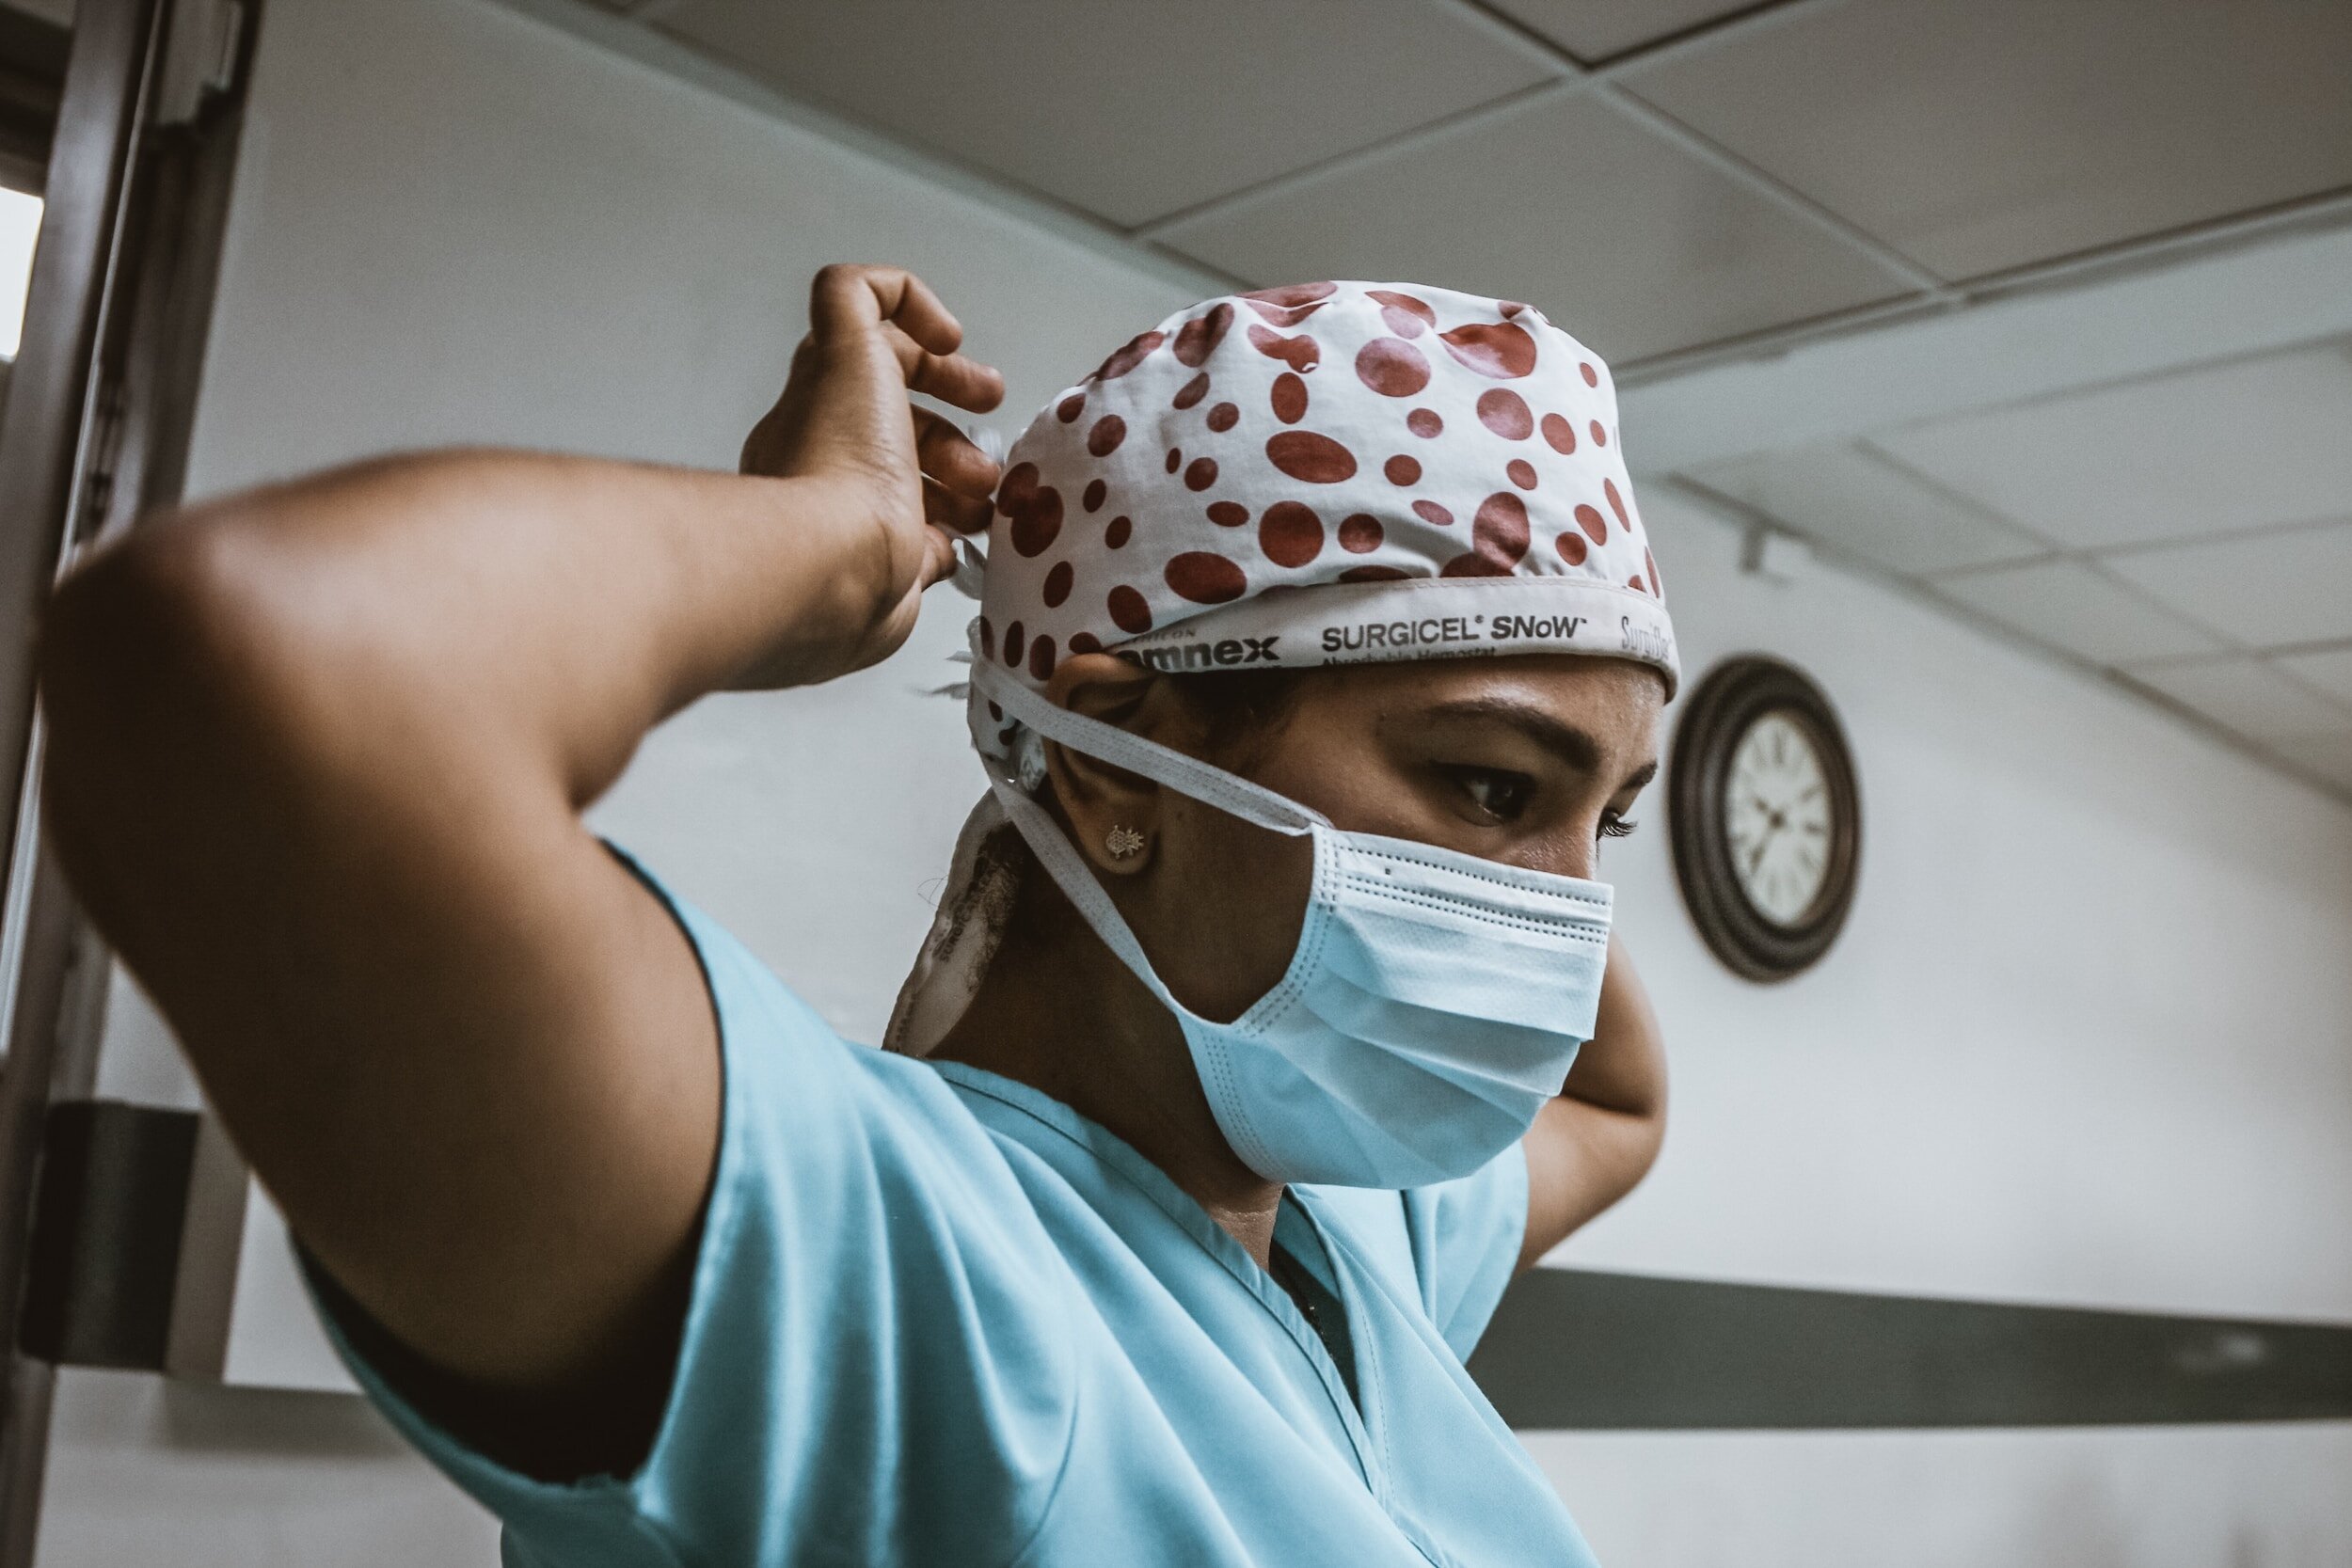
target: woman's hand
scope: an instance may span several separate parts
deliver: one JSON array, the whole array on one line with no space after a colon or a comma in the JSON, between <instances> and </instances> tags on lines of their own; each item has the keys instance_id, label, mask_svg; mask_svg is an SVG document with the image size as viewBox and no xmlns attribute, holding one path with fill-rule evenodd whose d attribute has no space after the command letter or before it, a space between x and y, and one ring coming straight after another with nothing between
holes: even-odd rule
<instances>
[{"instance_id":1,"label":"woman's hand","mask_svg":"<svg viewBox=\"0 0 2352 1568\"><path fill-rule=\"evenodd\" d=\"M735 685L810 684L877 662L900 646L915 623L923 592L955 569L955 537L986 529L998 467L942 415L910 404L910 389L978 413L996 406L1004 392L999 372L960 353L961 327L928 286L905 269L836 263L818 272L812 286L811 328L799 344L781 398L746 438L740 461L743 473L800 481L811 498L805 512L849 531L836 624L819 643L796 637L790 649L752 668Z\"/></svg>"}]
</instances>

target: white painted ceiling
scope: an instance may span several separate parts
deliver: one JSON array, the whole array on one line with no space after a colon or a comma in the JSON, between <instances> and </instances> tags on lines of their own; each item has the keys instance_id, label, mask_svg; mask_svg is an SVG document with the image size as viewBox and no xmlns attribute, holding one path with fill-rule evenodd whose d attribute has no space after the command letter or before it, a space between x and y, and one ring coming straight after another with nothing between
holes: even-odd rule
<instances>
[{"instance_id":1,"label":"white painted ceiling","mask_svg":"<svg viewBox=\"0 0 2352 1568\"><path fill-rule=\"evenodd\" d=\"M1685 468L1669 481L1726 503L1726 512L1806 536L1842 559L1899 578L1923 594L2128 685L2211 725L2290 770L2352 797L2352 339L2338 338L2023 399L1854 434L1839 441L1754 452Z\"/></svg>"},{"instance_id":2,"label":"white painted ceiling","mask_svg":"<svg viewBox=\"0 0 2352 1568\"><path fill-rule=\"evenodd\" d=\"M599 0L642 24L810 103L1084 214L1119 232L1252 285L1333 276L1422 277L1539 304L1631 376L1665 359L1859 312L1941 300L2021 273L2352 188L2352 5L2344 0Z\"/></svg>"}]
</instances>

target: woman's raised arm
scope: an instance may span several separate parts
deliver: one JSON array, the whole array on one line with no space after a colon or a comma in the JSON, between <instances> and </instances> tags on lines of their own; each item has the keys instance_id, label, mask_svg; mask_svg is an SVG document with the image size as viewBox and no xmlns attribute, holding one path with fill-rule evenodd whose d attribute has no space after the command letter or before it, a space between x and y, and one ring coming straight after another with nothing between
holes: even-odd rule
<instances>
[{"instance_id":1,"label":"woman's raised arm","mask_svg":"<svg viewBox=\"0 0 2352 1568\"><path fill-rule=\"evenodd\" d=\"M718 686L816 682L882 657L906 637L926 587L953 564L948 532L984 523L994 467L943 420L910 407L908 387L979 410L1002 395L996 372L959 356L960 327L922 283L897 269L830 267L816 279L811 320L781 401L746 443L744 477L570 459L470 451L385 460L217 501L141 531L69 578L43 626L48 824L90 914L166 1013L239 1144L313 1255L374 1319L429 1362L483 1388L546 1395L599 1386L598 1404L647 1431L661 1393L717 1134L721 1079L710 1010L691 951L656 900L579 823L659 720Z\"/></svg>"}]
</instances>

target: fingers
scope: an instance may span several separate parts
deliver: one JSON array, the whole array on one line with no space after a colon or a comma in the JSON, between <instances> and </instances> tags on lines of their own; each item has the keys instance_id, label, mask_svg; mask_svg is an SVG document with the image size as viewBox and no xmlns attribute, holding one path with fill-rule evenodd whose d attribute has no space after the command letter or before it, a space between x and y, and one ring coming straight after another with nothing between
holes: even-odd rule
<instances>
[{"instance_id":1,"label":"fingers","mask_svg":"<svg viewBox=\"0 0 2352 1568\"><path fill-rule=\"evenodd\" d=\"M959 354L963 329L927 285L903 268L844 263L820 269L811 288L811 337L823 345L879 329L891 347L909 388L975 412L993 408L1003 397L1002 377L992 368Z\"/></svg>"},{"instance_id":2,"label":"fingers","mask_svg":"<svg viewBox=\"0 0 2352 1568\"><path fill-rule=\"evenodd\" d=\"M953 354L961 346L961 327L929 287L906 269L888 265L836 263L821 268L813 279L810 314L813 332L821 340L864 329L891 321L926 350L943 356Z\"/></svg>"},{"instance_id":3,"label":"fingers","mask_svg":"<svg viewBox=\"0 0 2352 1568\"><path fill-rule=\"evenodd\" d=\"M930 409L914 409L919 469L950 490L964 496L986 498L993 494L999 476L998 466L950 420Z\"/></svg>"},{"instance_id":4,"label":"fingers","mask_svg":"<svg viewBox=\"0 0 2352 1568\"><path fill-rule=\"evenodd\" d=\"M996 406L1004 395L1002 377L993 368L960 354L942 356L928 352L894 324L884 323L877 328L897 358L908 388L970 411L984 412Z\"/></svg>"},{"instance_id":5,"label":"fingers","mask_svg":"<svg viewBox=\"0 0 2352 1568\"><path fill-rule=\"evenodd\" d=\"M963 495L952 491L927 475L923 481L923 505L925 521L933 527L959 535L976 534L986 531L993 515L993 504L987 498Z\"/></svg>"}]
</instances>

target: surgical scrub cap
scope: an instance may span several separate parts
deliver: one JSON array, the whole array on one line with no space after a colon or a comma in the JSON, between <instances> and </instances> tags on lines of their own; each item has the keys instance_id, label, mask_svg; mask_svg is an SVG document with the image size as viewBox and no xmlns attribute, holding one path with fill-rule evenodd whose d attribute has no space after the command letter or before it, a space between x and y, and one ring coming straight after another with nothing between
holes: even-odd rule
<instances>
[{"instance_id":1,"label":"surgical scrub cap","mask_svg":"<svg viewBox=\"0 0 2352 1568\"><path fill-rule=\"evenodd\" d=\"M1654 665L1673 689L1679 672L1661 587L1620 451L1613 384L1601 360L1530 306L1414 285L1314 282L1207 300L1136 337L1046 405L1009 451L997 497L973 652L1041 689L1062 657L1106 649L1163 671L1210 671L1538 653L1602 654ZM985 756L1021 763L1024 732L976 691L967 711L975 743Z\"/></svg>"},{"instance_id":2,"label":"surgical scrub cap","mask_svg":"<svg viewBox=\"0 0 2352 1568\"><path fill-rule=\"evenodd\" d=\"M1314 282L1206 300L1136 337L1045 406L1008 453L984 560L970 560L958 580L981 598L969 655L1041 691L1061 658L1105 650L1163 671L1207 672L1542 653L1606 655L1655 666L1674 691L1679 669L1659 576L1620 451L1613 388L1602 361L1529 306L1414 285ZM900 994L884 1041L893 1051L926 1052L955 1023L986 973L1019 890L1015 864L991 848L1006 820L993 794L983 796L961 833L932 927ZM966 697L971 737L989 766L1034 789L1044 776L1041 743L973 684Z\"/></svg>"}]
</instances>

